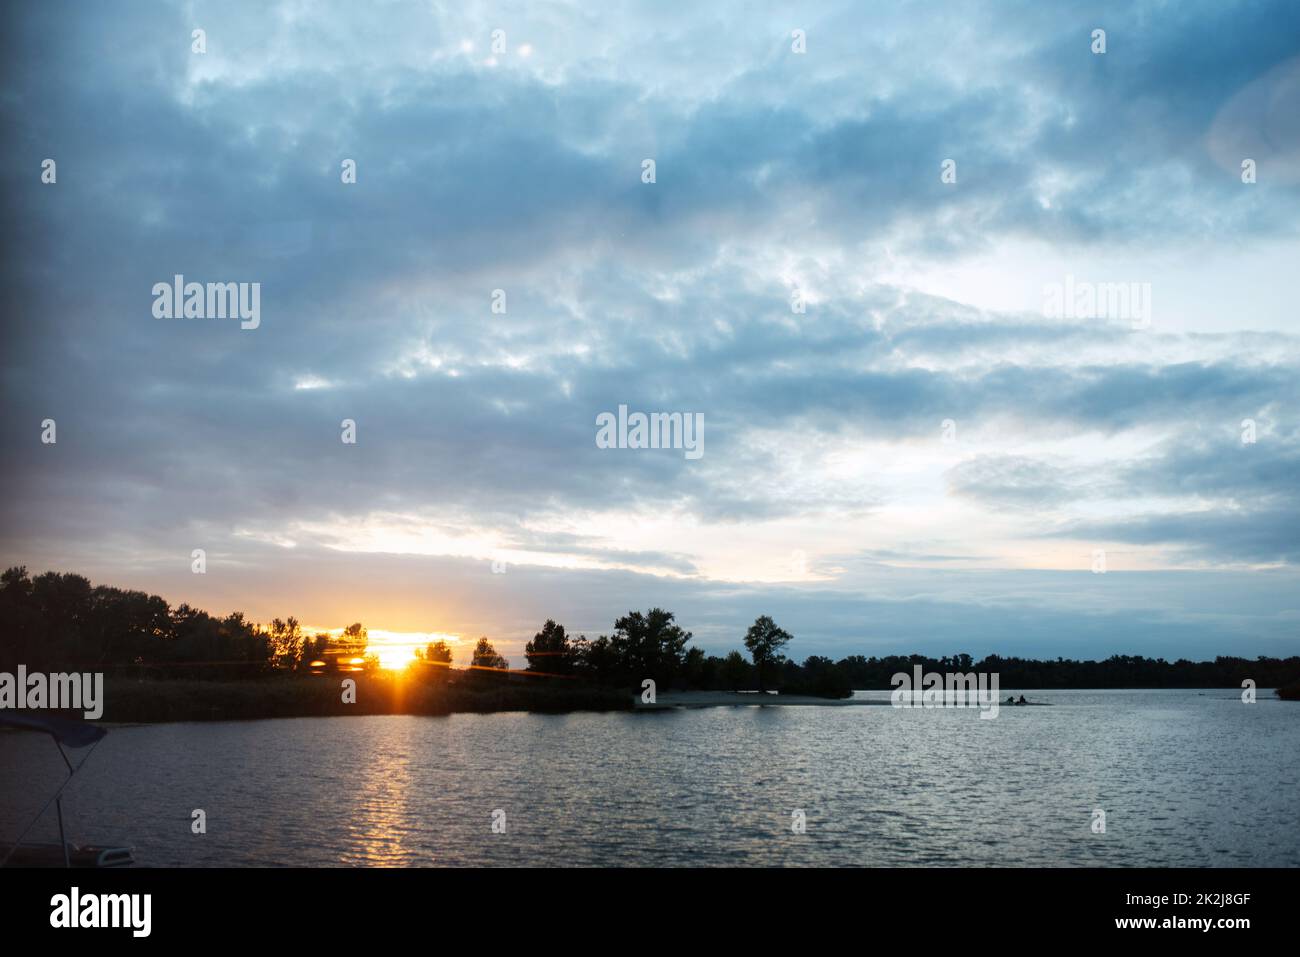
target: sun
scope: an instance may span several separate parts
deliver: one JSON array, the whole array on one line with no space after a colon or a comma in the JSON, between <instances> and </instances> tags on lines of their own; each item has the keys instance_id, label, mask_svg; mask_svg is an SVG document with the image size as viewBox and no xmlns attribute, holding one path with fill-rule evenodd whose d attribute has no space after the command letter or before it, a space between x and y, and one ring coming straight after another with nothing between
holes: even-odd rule
<instances>
[{"instance_id":1,"label":"sun","mask_svg":"<svg viewBox=\"0 0 1300 957\"><path fill-rule=\"evenodd\" d=\"M399 632L380 629L370 629L368 633L369 643L366 654L377 656L380 668L392 671L401 671L408 667L416 658L417 649L423 650L429 643L440 640L448 642L455 649L461 638L457 635L439 632Z\"/></svg>"},{"instance_id":2,"label":"sun","mask_svg":"<svg viewBox=\"0 0 1300 957\"><path fill-rule=\"evenodd\" d=\"M414 649L400 646L387 647L379 646L374 649L378 658L380 667L389 670L399 671L404 669L415 660Z\"/></svg>"},{"instance_id":3,"label":"sun","mask_svg":"<svg viewBox=\"0 0 1300 957\"><path fill-rule=\"evenodd\" d=\"M380 669L397 672L406 669L417 657L417 651L426 648L431 642L444 641L454 649L460 647L461 637L456 634L440 632L403 632L371 628L367 632L368 643L364 655L349 664L362 666L367 659L377 659ZM311 634L318 633L336 637L344 630L340 628L329 629L310 627L303 630Z\"/></svg>"}]
</instances>

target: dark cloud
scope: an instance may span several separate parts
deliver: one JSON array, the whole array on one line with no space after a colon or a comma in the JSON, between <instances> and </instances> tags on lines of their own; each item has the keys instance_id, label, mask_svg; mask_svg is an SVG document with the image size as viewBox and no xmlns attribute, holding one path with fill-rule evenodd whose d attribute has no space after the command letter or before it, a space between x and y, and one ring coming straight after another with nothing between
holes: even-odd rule
<instances>
[{"instance_id":1,"label":"dark cloud","mask_svg":"<svg viewBox=\"0 0 1300 957\"><path fill-rule=\"evenodd\" d=\"M1283 421L1299 400L1294 337L1250 332L1248 314L1212 338L987 312L910 289L882 272L895 253L941 268L969 254L1031 239L1077 249L1184 255L1189 243L1293 241L1300 186L1284 177L1250 190L1208 150L1205 137L1237 92L1300 54L1295 5L1108 4L1079 17L1036 4L909 7L866 17L850 5L808 12L812 53L792 59L781 29L718 31L717 23L632 4L623 18L510 12L513 37L537 36L539 70L458 52L463 36L487 42L479 12L395 5L386 21L339 11L316 21L257 5L85 8L57 3L3 12L5 162L0 169L4 282L0 510L8 559L142 570L198 541L263 569L290 552L257 550L256 537L383 516L493 530L507 547L700 577L690 531L670 547L647 547L565 530L555 516L643 513L711 525L863 517L889 507L898 489L824 476L824 450L835 441L892 447L902 459L949 418L996 448L969 453L946 474L954 497L997 513L1042 510L1049 534L1166 546L1199 562L1295 562L1295 432L1281 426L1250 450L1222 451L1199 430L1221 428L1226 445L1242 416ZM706 456L606 454L594 446L595 415L619 406L704 412ZM262 327L152 318L150 288L174 276L262 283ZM1143 431L1159 446L1099 473L1017 442L1092 442ZM952 553L951 541L864 550L885 560L934 561ZM199 19L209 27L210 59L196 62L187 37ZM958 159L960 189L939 183L939 162ZM44 418L58 420L58 446L35 442ZM815 294L806 315L789 311L793 287ZM1108 29L1107 55L1088 53L1088 32ZM58 160L58 186L40 185L39 162ZM358 422L357 446L338 442L343 418ZM343 158L358 161L357 184L338 182ZM963 24L939 64L932 42ZM659 163L654 187L639 182L643 158ZM1079 503L1106 504L1113 519L1079 514ZM509 295L505 316L488 311L495 288Z\"/></svg>"}]
</instances>

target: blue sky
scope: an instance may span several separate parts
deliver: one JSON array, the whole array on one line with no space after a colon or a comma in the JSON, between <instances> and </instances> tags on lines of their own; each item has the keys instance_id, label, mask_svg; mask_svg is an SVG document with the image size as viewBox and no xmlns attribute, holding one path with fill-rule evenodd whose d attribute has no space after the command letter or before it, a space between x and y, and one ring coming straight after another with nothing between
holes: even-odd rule
<instances>
[{"instance_id":1,"label":"blue sky","mask_svg":"<svg viewBox=\"0 0 1300 957\"><path fill-rule=\"evenodd\" d=\"M1300 7L1288 2L870 4L395 4L225 3L85 5L59 2L4 11L4 322L0 561L81 573L211 609L334 627L356 620L392 633L487 634L513 656L548 615L594 637L630 608L667 607L713 652L735 647L754 616L769 613L796 636L792 654L999 652L1043 656L1297 654L1300 617L1300 352L1293 280L1300 257ZM261 283L261 325L154 318L150 288L179 273L193 281ZM618 408L703 413L706 452L596 448L596 416ZM1140 284L1150 290L1149 317L1045 315L1045 289L1077 282ZM206 549L207 574L191 574L191 549ZM356 420L357 444L340 442L341 420ZM57 421L57 444L40 443L43 419ZM57 161L57 182L41 183L43 159Z\"/></svg>"}]
</instances>

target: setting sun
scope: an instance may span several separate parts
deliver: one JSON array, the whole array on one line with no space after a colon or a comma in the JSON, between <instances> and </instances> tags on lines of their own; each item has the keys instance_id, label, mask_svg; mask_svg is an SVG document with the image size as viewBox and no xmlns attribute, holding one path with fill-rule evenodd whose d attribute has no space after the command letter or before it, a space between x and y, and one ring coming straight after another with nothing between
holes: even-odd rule
<instances>
[{"instance_id":1,"label":"setting sun","mask_svg":"<svg viewBox=\"0 0 1300 957\"><path fill-rule=\"evenodd\" d=\"M380 666L385 669L394 670L399 670L403 669L415 660L414 649L397 646L392 647L383 647L376 650Z\"/></svg>"},{"instance_id":2,"label":"setting sun","mask_svg":"<svg viewBox=\"0 0 1300 957\"><path fill-rule=\"evenodd\" d=\"M366 654L377 656L380 667L389 670L403 670L415 660L417 650L423 650L428 644L441 640L448 643L456 653L461 643L460 635L436 632L398 632L379 629L368 629L369 643Z\"/></svg>"},{"instance_id":3,"label":"setting sun","mask_svg":"<svg viewBox=\"0 0 1300 957\"><path fill-rule=\"evenodd\" d=\"M380 667L387 670L400 671L416 660L417 650L422 650L431 643L441 640L451 646L455 655L463 641L459 635L439 632L399 632L380 629L366 629L366 649L363 656L350 659L348 665L364 666L365 659L373 655L377 658ZM343 634L344 628L326 628L307 626L302 630L308 634L324 634L336 639ZM323 666L325 662L313 662L312 667Z\"/></svg>"}]
</instances>

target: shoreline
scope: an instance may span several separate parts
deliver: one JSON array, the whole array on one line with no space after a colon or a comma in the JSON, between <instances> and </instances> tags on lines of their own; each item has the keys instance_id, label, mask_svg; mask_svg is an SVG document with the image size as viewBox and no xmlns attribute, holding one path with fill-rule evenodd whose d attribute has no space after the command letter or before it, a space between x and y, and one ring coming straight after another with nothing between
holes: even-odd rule
<instances>
[{"instance_id":1,"label":"shoreline","mask_svg":"<svg viewBox=\"0 0 1300 957\"><path fill-rule=\"evenodd\" d=\"M101 723L126 726L145 724L386 715L436 716L497 713L566 714L588 712L658 712L725 707L892 707L890 695L837 698L750 691L671 690L659 693L654 703L643 702L636 690L594 685L508 679L457 678L429 683L411 683L384 676L357 675L353 701L342 701L339 682L332 677L290 678L254 681L144 680L110 676L106 682ZM1039 699L1015 705L1000 699L998 707L1047 707L1064 702ZM1258 689L1263 700L1287 700L1272 689ZM1050 696L1053 691L1086 691L1094 689L1023 689ZM1095 689L1141 691L1216 690L1220 689ZM82 713L49 712L80 721ZM972 701L968 708L986 707ZM926 707L918 701L912 707Z\"/></svg>"},{"instance_id":2,"label":"shoreline","mask_svg":"<svg viewBox=\"0 0 1300 957\"><path fill-rule=\"evenodd\" d=\"M218 682L197 680L149 681L110 679L106 682L102 722L118 724L139 724L399 714L437 716L459 713L528 712L539 713L566 713L576 711L631 711L631 696L621 691L587 685L557 685L476 680L455 680L424 683L397 681L387 676L347 675L356 685L346 702L340 680L324 677Z\"/></svg>"},{"instance_id":3,"label":"shoreline","mask_svg":"<svg viewBox=\"0 0 1300 957\"><path fill-rule=\"evenodd\" d=\"M733 707L780 707L803 706L846 707L869 706L891 706L890 699L879 700L858 698L826 698L808 695L786 695L756 692L696 691L669 691L657 695L654 703L643 703L638 695L634 697L634 711L658 711L682 708Z\"/></svg>"}]
</instances>

